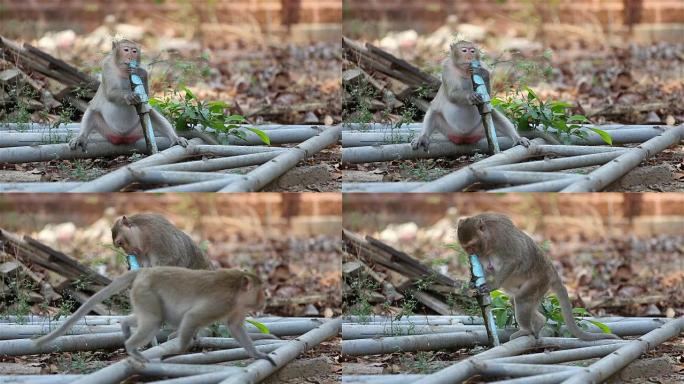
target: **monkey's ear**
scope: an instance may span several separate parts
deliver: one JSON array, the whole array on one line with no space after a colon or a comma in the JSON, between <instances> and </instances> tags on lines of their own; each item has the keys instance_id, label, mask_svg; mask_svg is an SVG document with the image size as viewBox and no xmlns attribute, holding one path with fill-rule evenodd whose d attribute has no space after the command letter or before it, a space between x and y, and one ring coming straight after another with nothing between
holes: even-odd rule
<instances>
[{"instance_id":1,"label":"monkey's ear","mask_svg":"<svg viewBox=\"0 0 684 384\"><path fill-rule=\"evenodd\" d=\"M121 220L123 225L128 226L126 227L131 227L132 225L129 219L124 215Z\"/></svg>"},{"instance_id":2,"label":"monkey's ear","mask_svg":"<svg viewBox=\"0 0 684 384\"><path fill-rule=\"evenodd\" d=\"M247 291L251 289L251 281L249 277L247 276L242 276L240 280L240 290L245 291Z\"/></svg>"},{"instance_id":3,"label":"monkey's ear","mask_svg":"<svg viewBox=\"0 0 684 384\"><path fill-rule=\"evenodd\" d=\"M112 50L115 50L117 47L117 42L116 40L112 40Z\"/></svg>"}]
</instances>

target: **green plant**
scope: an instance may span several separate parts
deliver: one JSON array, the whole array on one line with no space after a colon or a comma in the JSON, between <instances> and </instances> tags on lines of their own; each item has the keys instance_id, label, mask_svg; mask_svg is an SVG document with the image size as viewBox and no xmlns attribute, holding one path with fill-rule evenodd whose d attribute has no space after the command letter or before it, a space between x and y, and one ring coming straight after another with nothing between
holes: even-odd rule
<instances>
[{"instance_id":1,"label":"green plant","mask_svg":"<svg viewBox=\"0 0 684 384\"><path fill-rule=\"evenodd\" d=\"M85 160L81 159L76 159L70 162L61 162L57 164L57 169L62 173L67 174L69 178L78 180L85 181L92 179L103 174L104 171L96 167L91 163Z\"/></svg>"},{"instance_id":2,"label":"green plant","mask_svg":"<svg viewBox=\"0 0 684 384\"><path fill-rule=\"evenodd\" d=\"M430 362L434 359L434 353L431 351L417 351L414 356L410 354L401 354L400 359L401 366L406 367L409 371L423 374L431 372Z\"/></svg>"},{"instance_id":3,"label":"green plant","mask_svg":"<svg viewBox=\"0 0 684 384\"><path fill-rule=\"evenodd\" d=\"M83 373L89 373L102 368L104 366L103 362L95 360L93 354L90 352L75 352L65 356L59 356L57 359L57 364L60 371Z\"/></svg>"},{"instance_id":4,"label":"green plant","mask_svg":"<svg viewBox=\"0 0 684 384\"><path fill-rule=\"evenodd\" d=\"M240 115L229 115L224 112L230 106L223 101L207 101L199 100L191 90L185 87L182 93L174 90L173 97L167 96L163 98L150 98L150 105L157 108L172 121L174 126L177 131L187 131L191 129L198 128L204 132L207 128L211 128L217 133L222 133L240 138L245 140L245 132L241 130L240 124L246 123L246 119ZM254 133L261 139L263 143L270 145L270 138L262 131L253 127L245 127L243 128Z\"/></svg>"},{"instance_id":5,"label":"green plant","mask_svg":"<svg viewBox=\"0 0 684 384\"><path fill-rule=\"evenodd\" d=\"M515 321L515 317L512 305L508 296L499 290L495 290L489 293L492 300L491 309L495 319L497 328L502 329L508 326L514 325Z\"/></svg>"},{"instance_id":6,"label":"green plant","mask_svg":"<svg viewBox=\"0 0 684 384\"><path fill-rule=\"evenodd\" d=\"M34 283L24 277L23 272L19 272L15 275L15 279L8 284L10 290L15 298L13 304L7 312L12 315L19 316L28 316L31 312L31 301L28 292L32 291L35 287Z\"/></svg>"},{"instance_id":7,"label":"green plant","mask_svg":"<svg viewBox=\"0 0 684 384\"><path fill-rule=\"evenodd\" d=\"M541 303L541 307L540 309L542 313L547 319L554 321L550 325L556 334L560 334L561 333L560 329L565 323L557 296L551 295ZM587 309L577 307L572 310L575 321L581 328L586 328L584 321L588 322L596 326L605 333L611 333L610 329L603 323L593 320L584 320L579 318L582 317L590 316ZM571 335L566 330L566 336Z\"/></svg>"},{"instance_id":8,"label":"green plant","mask_svg":"<svg viewBox=\"0 0 684 384\"><path fill-rule=\"evenodd\" d=\"M64 318L68 317L72 314L76 304L75 300L63 297L58 308L57 313L52 317L56 320L60 318Z\"/></svg>"},{"instance_id":9,"label":"green plant","mask_svg":"<svg viewBox=\"0 0 684 384\"><path fill-rule=\"evenodd\" d=\"M351 293L350 298L351 302L349 307L348 314L361 317L360 323L365 322L365 318L371 315L373 307L370 301L373 292L379 288L379 284L365 275L362 274L358 276L350 277L344 276L347 283L351 289Z\"/></svg>"},{"instance_id":10,"label":"green plant","mask_svg":"<svg viewBox=\"0 0 684 384\"><path fill-rule=\"evenodd\" d=\"M437 167L433 159L417 159L414 164L408 163L400 163L399 168L401 171L406 173L412 178L410 179L425 181L433 180L442 176L450 172L450 170Z\"/></svg>"},{"instance_id":11,"label":"green plant","mask_svg":"<svg viewBox=\"0 0 684 384\"><path fill-rule=\"evenodd\" d=\"M504 99L492 98L492 105L503 109L508 117L512 120L520 131L530 131L539 128L548 133L549 128L555 129L561 141L566 141L572 136L586 138L587 134L579 123L587 123L588 119L583 115L569 115L567 109L573 105L560 101L542 101L530 87L524 86L525 96L521 90L516 90L514 95ZM591 127L588 129L598 134L607 144L612 145L612 138L606 131Z\"/></svg>"}]
</instances>

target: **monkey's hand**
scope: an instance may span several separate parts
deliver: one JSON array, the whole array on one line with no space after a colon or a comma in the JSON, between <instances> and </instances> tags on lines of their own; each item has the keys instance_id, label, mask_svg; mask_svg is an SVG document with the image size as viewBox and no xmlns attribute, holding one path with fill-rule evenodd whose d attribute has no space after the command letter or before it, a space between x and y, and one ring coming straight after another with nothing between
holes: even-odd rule
<instances>
[{"instance_id":1,"label":"monkey's hand","mask_svg":"<svg viewBox=\"0 0 684 384\"><path fill-rule=\"evenodd\" d=\"M429 137L421 135L413 139L411 143L412 149L416 150L422 147L424 151L428 151L429 147Z\"/></svg>"},{"instance_id":2,"label":"monkey's hand","mask_svg":"<svg viewBox=\"0 0 684 384\"><path fill-rule=\"evenodd\" d=\"M82 151L86 153L87 147L87 137L86 137L79 136L74 138L69 141L69 146L71 150L75 150L79 147L81 147Z\"/></svg>"},{"instance_id":3,"label":"monkey's hand","mask_svg":"<svg viewBox=\"0 0 684 384\"><path fill-rule=\"evenodd\" d=\"M175 144L179 145L183 147L187 147L188 143L188 141L186 138L182 137L177 137L175 141Z\"/></svg>"},{"instance_id":4,"label":"monkey's hand","mask_svg":"<svg viewBox=\"0 0 684 384\"><path fill-rule=\"evenodd\" d=\"M277 366L277 365L273 359L267 354L262 352L257 351L254 356L255 358L268 360L273 366Z\"/></svg>"},{"instance_id":5,"label":"monkey's hand","mask_svg":"<svg viewBox=\"0 0 684 384\"><path fill-rule=\"evenodd\" d=\"M136 105L141 103L141 99L140 96L132 92L125 95L124 98L128 105Z\"/></svg>"},{"instance_id":6,"label":"monkey's hand","mask_svg":"<svg viewBox=\"0 0 684 384\"><path fill-rule=\"evenodd\" d=\"M483 96L479 93L475 92L472 92L472 93L468 95L468 100L472 105L476 105L481 104L484 102Z\"/></svg>"},{"instance_id":7,"label":"monkey's hand","mask_svg":"<svg viewBox=\"0 0 684 384\"><path fill-rule=\"evenodd\" d=\"M530 146L530 141L528 138L524 137L523 137L518 138L516 145L517 144L524 146L526 148Z\"/></svg>"}]
</instances>

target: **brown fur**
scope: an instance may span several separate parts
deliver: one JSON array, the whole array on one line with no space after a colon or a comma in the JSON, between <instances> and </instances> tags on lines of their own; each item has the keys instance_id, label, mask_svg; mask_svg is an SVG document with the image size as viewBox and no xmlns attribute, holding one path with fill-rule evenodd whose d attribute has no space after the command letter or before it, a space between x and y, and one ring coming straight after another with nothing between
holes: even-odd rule
<instances>
[{"instance_id":1,"label":"brown fur","mask_svg":"<svg viewBox=\"0 0 684 384\"><path fill-rule=\"evenodd\" d=\"M484 137L484 129L481 116L476 105L482 102L482 97L474 90L469 67L472 60L480 58L480 52L476 45L467 41L460 41L451 45L449 56L442 62L442 83L424 118L421 133L411 143L413 149L422 148L427 151L430 143L430 136L436 131L441 133L455 143L471 144ZM513 141L526 147L530 145L529 140L519 134L510 120L501 112L492 107L491 116L498 135L510 137ZM477 73L484 79L489 96L492 96L489 80L490 76L489 71L480 67ZM559 142L547 134L540 132L529 132L523 136L540 137L559 145Z\"/></svg>"},{"instance_id":2,"label":"brown fur","mask_svg":"<svg viewBox=\"0 0 684 384\"><path fill-rule=\"evenodd\" d=\"M115 279L110 285L101 290L80 307L64 324L49 334L34 340L35 344L42 345L63 334L82 317L86 315L95 305L132 285L130 295L134 314L121 321L127 353L137 362L147 362L146 358L139 352L139 348L151 342L165 322L177 330L177 344L169 354L178 354L186 350L199 329L217 321L225 322L233 336L252 357L266 359L276 365L268 355L255 349L252 341L242 325L247 312L264 309L265 299L261 280L254 274L234 269L223 269L212 271L196 270L174 267L156 267L129 271ZM135 333L131 334L131 327L136 327Z\"/></svg>"},{"instance_id":3,"label":"brown fur","mask_svg":"<svg viewBox=\"0 0 684 384\"><path fill-rule=\"evenodd\" d=\"M112 228L112 239L115 246L123 248L126 253L136 255L139 263L142 267L167 266L185 267L192 269L213 269L212 264L189 236L177 228L162 215L154 213L142 213L129 216L124 216L116 221Z\"/></svg>"},{"instance_id":4,"label":"brown fur","mask_svg":"<svg viewBox=\"0 0 684 384\"><path fill-rule=\"evenodd\" d=\"M102 70L102 80L96 93L83 115L79 135L68 143L73 150L79 147L86 151L88 137L93 130L97 131L113 144L131 143L142 137L142 129L135 105L141 101L132 91L129 77L132 70L127 65L134 59L140 64L141 50L138 44L129 40L113 41L111 53L104 58L101 64ZM186 139L178 136L168 120L156 110L152 109L149 114L154 130L170 139L173 143L185 146L189 143ZM148 78L147 72L141 68L137 68L136 73L142 78L146 90L149 97Z\"/></svg>"},{"instance_id":5,"label":"brown fur","mask_svg":"<svg viewBox=\"0 0 684 384\"><path fill-rule=\"evenodd\" d=\"M502 288L512 297L517 321L520 329L512 335L511 339L527 335L539 337L539 333L546 322L545 317L537 310L547 291L552 290L557 295L567 327L574 336L584 340L591 340L617 338L614 334L588 333L577 327L572 314L572 308L567 291L552 263L539 247L530 237L518 229L506 215L494 213L486 213L459 220L457 230L459 242L464 250L470 254L476 254L486 271L489 288L493 290Z\"/></svg>"}]
</instances>

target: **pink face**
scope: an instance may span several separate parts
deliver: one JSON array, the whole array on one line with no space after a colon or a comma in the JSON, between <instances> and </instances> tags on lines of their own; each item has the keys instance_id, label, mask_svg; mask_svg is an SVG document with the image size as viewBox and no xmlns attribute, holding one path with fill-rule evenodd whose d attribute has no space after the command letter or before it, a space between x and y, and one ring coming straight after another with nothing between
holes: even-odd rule
<instances>
[{"instance_id":1,"label":"pink face","mask_svg":"<svg viewBox=\"0 0 684 384\"><path fill-rule=\"evenodd\" d=\"M118 56L121 62L127 64L134 60L139 62L139 53L140 53L139 49L136 45L124 42L119 44L117 50Z\"/></svg>"},{"instance_id":2,"label":"pink face","mask_svg":"<svg viewBox=\"0 0 684 384\"><path fill-rule=\"evenodd\" d=\"M470 44L458 44L453 48L452 54L454 62L460 65L465 66L469 66L471 61L479 59L479 53L477 49L474 45Z\"/></svg>"}]
</instances>

